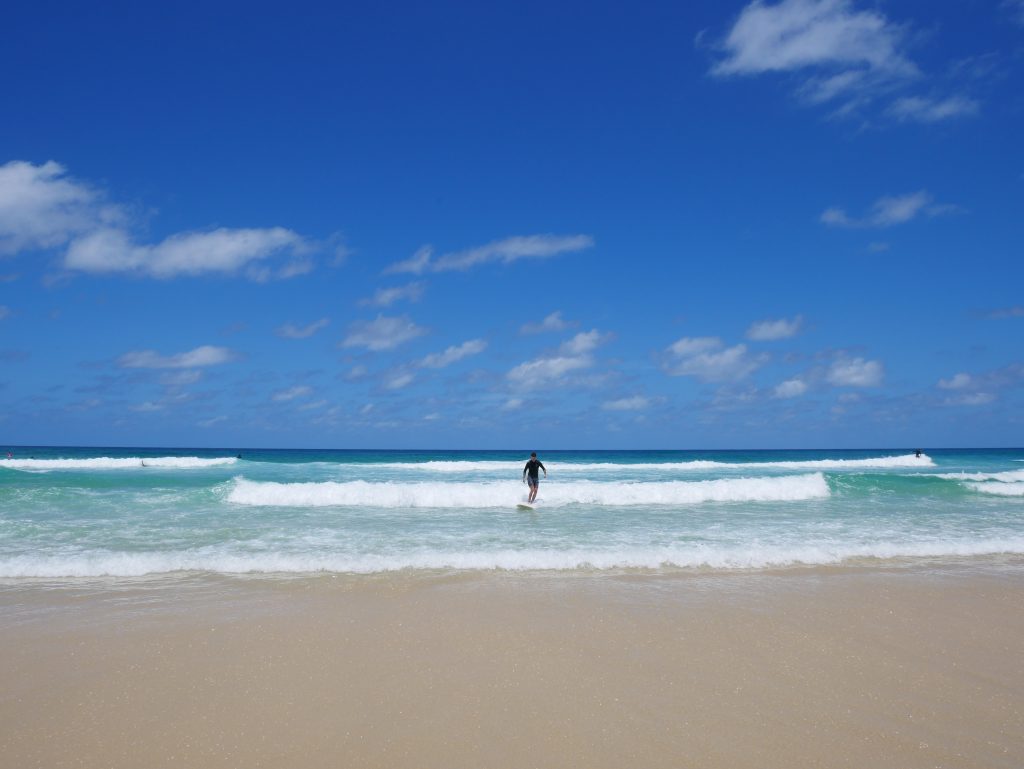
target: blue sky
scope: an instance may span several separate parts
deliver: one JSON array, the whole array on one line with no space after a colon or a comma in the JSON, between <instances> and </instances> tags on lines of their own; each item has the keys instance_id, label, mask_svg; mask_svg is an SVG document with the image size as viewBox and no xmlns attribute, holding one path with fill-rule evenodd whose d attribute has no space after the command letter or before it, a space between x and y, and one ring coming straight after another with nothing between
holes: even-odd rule
<instances>
[{"instance_id":1,"label":"blue sky","mask_svg":"<svg viewBox=\"0 0 1024 769\"><path fill-rule=\"evenodd\" d=\"M12 444L448 448L669 448L1019 446L1024 425L1024 119L1024 2L786 1L757 3L383 3L368 7L308 4L23 4L7 9L0 65L6 74L0 118L0 441Z\"/></svg>"}]
</instances>

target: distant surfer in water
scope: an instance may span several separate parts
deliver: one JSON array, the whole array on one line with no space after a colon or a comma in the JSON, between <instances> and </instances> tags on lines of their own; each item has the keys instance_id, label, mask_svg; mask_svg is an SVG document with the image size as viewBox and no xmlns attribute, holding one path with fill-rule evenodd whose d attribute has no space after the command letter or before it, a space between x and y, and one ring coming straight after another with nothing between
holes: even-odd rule
<instances>
[{"instance_id":1,"label":"distant surfer in water","mask_svg":"<svg viewBox=\"0 0 1024 769\"><path fill-rule=\"evenodd\" d=\"M536 452L532 452L530 460L526 463L523 473L523 479L528 483L530 491L528 500L529 504L533 504L536 498L539 487L539 470L543 470L545 480L547 475L545 466L537 458Z\"/></svg>"}]
</instances>

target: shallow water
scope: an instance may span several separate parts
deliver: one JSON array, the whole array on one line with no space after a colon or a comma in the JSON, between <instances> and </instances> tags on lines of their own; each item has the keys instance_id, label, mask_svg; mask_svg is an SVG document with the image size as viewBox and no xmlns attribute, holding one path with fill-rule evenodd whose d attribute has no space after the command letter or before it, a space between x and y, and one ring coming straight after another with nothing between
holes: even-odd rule
<instances>
[{"instance_id":1,"label":"shallow water","mask_svg":"<svg viewBox=\"0 0 1024 769\"><path fill-rule=\"evenodd\" d=\"M620 452L557 451L540 454L548 470L534 513L515 510L527 493L521 479L526 452L416 452L249 450L238 450L29 448L13 449L13 459L0 460L0 577L11 579L148 575L190 571L232 574L380 573L404 569L616 570L759 569L796 565L829 565L871 560L935 559L1024 554L1024 450L929 450L920 458L907 451L874 451Z\"/></svg>"}]
</instances>

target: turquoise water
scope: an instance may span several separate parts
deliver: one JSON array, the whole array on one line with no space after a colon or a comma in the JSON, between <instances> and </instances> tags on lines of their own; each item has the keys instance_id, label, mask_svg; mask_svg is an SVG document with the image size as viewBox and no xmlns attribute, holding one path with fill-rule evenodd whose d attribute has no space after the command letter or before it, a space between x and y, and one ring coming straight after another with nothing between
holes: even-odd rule
<instances>
[{"instance_id":1,"label":"turquoise water","mask_svg":"<svg viewBox=\"0 0 1024 769\"><path fill-rule=\"evenodd\" d=\"M374 573L408 569L616 570L625 569L759 569L784 566L977 557L1024 554L1024 450L929 450L919 458L909 451L551 451L540 455L548 470L534 513L515 509L527 494L521 478L526 451L353 451L120 449L17 447L11 459L0 459L0 577L13 579L148 575L187 571L238 574Z\"/></svg>"}]
</instances>

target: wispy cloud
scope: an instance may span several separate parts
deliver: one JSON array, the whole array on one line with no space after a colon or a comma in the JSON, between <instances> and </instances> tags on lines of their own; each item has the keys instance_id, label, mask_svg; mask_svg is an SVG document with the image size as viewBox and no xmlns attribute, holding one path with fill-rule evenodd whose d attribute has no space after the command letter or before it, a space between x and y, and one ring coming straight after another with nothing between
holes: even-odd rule
<instances>
[{"instance_id":1,"label":"wispy cloud","mask_svg":"<svg viewBox=\"0 0 1024 769\"><path fill-rule=\"evenodd\" d=\"M448 253L434 259L432 247L424 246L410 259L392 265L385 270L385 274L404 273L421 274L427 272L463 271L482 264L494 262L509 263L524 259L546 258L587 249L594 245L593 237L586 235L562 236L546 234L542 235L518 236L492 242L483 246L457 252Z\"/></svg>"},{"instance_id":2,"label":"wispy cloud","mask_svg":"<svg viewBox=\"0 0 1024 769\"><path fill-rule=\"evenodd\" d=\"M853 0L784 0L775 4L754 0L743 9L718 48L720 57L710 70L717 77L755 76L770 73L784 73L797 79L797 96L809 105L830 104L836 117L852 116L878 99L886 99L925 78L906 52L909 26L892 22L875 8L859 9ZM977 102L962 96L945 98L904 97L890 104L890 116L900 120L912 119L932 122L964 115L977 110Z\"/></svg>"},{"instance_id":3,"label":"wispy cloud","mask_svg":"<svg viewBox=\"0 0 1024 769\"><path fill-rule=\"evenodd\" d=\"M12 313L9 307L5 305L0 305L0 320L7 318Z\"/></svg>"},{"instance_id":4,"label":"wispy cloud","mask_svg":"<svg viewBox=\"0 0 1024 769\"><path fill-rule=\"evenodd\" d=\"M562 318L561 311L555 311L546 316L541 322L524 324L520 329L520 333L525 334L534 334L550 332L557 332L565 330L575 324L566 321Z\"/></svg>"},{"instance_id":5,"label":"wispy cloud","mask_svg":"<svg viewBox=\"0 0 1024 769\"><path fill-rule=\"evenodd\" d=\"M888 114L900 121L908 122L933 123L953 118L974 115L979 112L980 104L977 100L962 96L953 96L945 98L934 98L915 96L909 96L898 99L892 103L888 110Z\"/></svg>"},{"instance_id":6,"label":"wispy cloud","mask_svg":"<svg viewBox=\"0 0 1024 769\"><path fill-rule=\"evenodd\" d=\"M866 360L860 357L848 358L843 357L832 363L826 375L827 381L834 386L855 387L874 387L881 384L884 374L884 368L880 361Z\"/></svg>"},{"instance_id":7,"label":"wispy cloud","mask_svg":"<svg viewBox=\"0 0 1024 769\"><path fill-rule=\"evenodd\" d=\"M300 327L288 322L274 331L276 335L283 338L296 339L308 338L327 326L330 322L329 318L325 317L304 326Z\"/></svg>"},{"instance_id":8,"label":"wispy cloud","mask_svg":"<svg viewBox=\"0 0 1024 769\"><path fill-rule=\"evenodd\" d=\"M1007 10L1014 21L1019 25L1024 26L1024 0L1003 0L1001 7Z\"/></svg>"},{"instance_id":9,"label":"wispy cloud","mask_svg":"<svg viewBox=\"0 0 1024 769\"><path fill-rule=\"evenodd\" d=\"M1001 368L975 374L959 372L947 379L940 379L936 385L939 389L947 391L951 394L942 401L943 405L956 406L977 406L986 405L997 400L999 392L1024 386L1024 364L1014 363Z\"/></svg>"},{"instance_id":10,"label":"wispy cloud","mask_svg":"<svg viewBox=\"0 0 1024 769\"><path fill-rule=\"evenodd\" d=\"M372 297L360 300L359 304L363 306L382 307L388 307L397 302L403 300L415 302L419 300L423 294L424 288L423 283L415 282L404 286L378 289Z\"/></svg>"},{"instance_id":11,"label":"wispy cloud","mask_svg":"<svg viewBox=\"0 0 1024 769\"><path fill-rule=\"evenodd\" d=\"M791 319L764 320L751 324L746 333L747 338L754 341L773 341L793 337L800 331L803 323L803 317L799 315Z\"/></svg>"},{"instance_id":12,"label":"wispy cloud","mask_svg":"<svg viewBox=\"0 0 1024 769\"><path fill-rule=\"evenodd\" d=\"M941 379L937 384L938 388L953 390L958 390L965 389L972 386L973 380L969 374L961 372L948 379Z\"/></svg>"},{"instance_id":13,"label":"wispy cloud","mask_svg":"<svg viewBox=\"0 0 1024 769\"><path fill-rule=\"evenodd\" d=\"M685 337L678 340L667 348L668 358L666 372L673 376L692 376L703 381L712 382L733 381L743 379L762 365L767 359L765 355L754 356L749 353L746 345L741 344L726 348L721 339L714 337Z\"/></svg>"},{"instance_id":14,"label":"wispy cloud","mask_svg":"<svg viewBox=\"0 0 1024 769\"><path fill-rule=\"evenodd\" d=\"M875 201L863 217L850 217L843 208L833 207L825 210L820 217L821 222L828 225L852 228L872 227L877 228L889 227L908 222L922 215L932 218L961 211L957 205L935 203L932 195L924 190L895 196L884 196Z\"/></svg>"},{"instance_id":15,"label":"wispy cloud","mask_svg":"<svg viewBox=\"0 0 1024 769\"><path fill-rule=\"evenodd\" d=\"M990 311L987 315L988 318L993 319L1004 319L1018 317L1024 317L1024 306L1018 306L1020 305L1006 308L1001 308Z\"/></svg>"},{"instance_id":16,"label":"wispy cloud","mask_svg":"<svg viewBox=\"0 0 1024 769\"><path fill-rule=\"evenodd\" d=\"M392 349L406 342L416 338L426 333L426 329L418 326L405 316L397 317L378 316L374 321L359 321L351 325L349 334L339 345L344 348L357 347L364 347L372 351L382 351Z\"/></svg>"},{"instance_id":17,"label":"wispy cloud","mask_svg":"<svg viewBox=\"0 0 1024 769\"><path fill-rule=\"evenodd\" d=\"M207 232L191 232L176 234L155 245L137 244L126 230L118 228L101 228L77 238L70 243L64 261L66 269L97 273L128 272L159 278L200 275L206 273L236 273L245 267L277 255L296 256L305 252L309 247L305 240L293 231L279 227L263 229L218 229ZM275 273L261 271L257 264L249 276L257 280L265 280L271 277L289 277L309 270L294 270L294 263L289 263Z\"/></svg>"},{"instance_id":18,"label":"wispy cloud","mask_svg":"<svg viewBox=\"0 0 1024 769\"><path fill-rule=\"evenodd\" d=\"M486 349L487 345L486 341L479 339L473 339L456 346L450 346L442 352L428 355L419 361L419 366L427 368L443 368L467 357L481 353Z\"/></svg>"},{"instance_id":19,"label":"wispy cloud","mask_svg":"<svg viewBox=\"0 0 1024 769\"><path fill-rule=\"evenodd\" d=\"M406 371L396 371L385 377L383 384L386 389L393 390L403 389L414 381L415 376L412 372Z\"/></svg>"},{"instance_id":20,"label":"wispy cloud","mask_svg":"<svg viewBox=\"0 0 1024 769\"><path fill-rule=\"evenodd\" d=\"M186 352L165 356L151 350L133 351L123 354L117 361L118 365L123 368L161 369L172 368L197 368L222 364L230 361L236 356L228 348L205 345Z\"/></svg>"},{"instance_id":21,"label":"wispy cloud","mask_svg":"<svg viewBox=\"0 0 1024 769\"><path fill-rule=\"evenodd\" d=\"M272 395L272 400L276 402L286 402L294 400L298 398L308 397L313 391L311 387L307 385L298 385L288 388L276 391Z\"/></svg>"},{"instance_id":22,"label":"wispy cloud","mask_svg":"<svg viewBox=\"0 0 1024 769\"><path fill-rule=\"evenodd\" d=\"M612 411L637 411L647 409L651 404L651 400L645 396L637 396L627 397L609 401L602 402L602 409Z\"/></svg>"}]
</instances>

